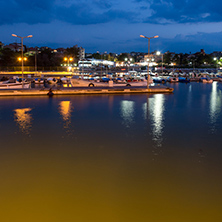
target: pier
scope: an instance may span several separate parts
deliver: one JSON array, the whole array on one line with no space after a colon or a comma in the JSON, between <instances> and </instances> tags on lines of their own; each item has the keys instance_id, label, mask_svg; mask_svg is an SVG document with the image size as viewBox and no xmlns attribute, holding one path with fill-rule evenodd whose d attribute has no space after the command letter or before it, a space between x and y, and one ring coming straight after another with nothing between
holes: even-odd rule
<instances>
[{"instance_id":1,"label":"pier","mask_svg":"<svg viewBox=\"0 0 222 222\"><path fill-rule=\"evenodd\" d=\"M151 86L149 89L145 88L123 88L117 87L119 88L113 88L109 87L105 88L98 87L92 88L85 88L87 87L82 88L78 87L60 88L45 88L37 89L39 88L23 89L4 89L0 90L0 96L48 96L50 89L54 96L55 95L81 95L110 94L129 94L150 93L173 93L173 88L171 88L160 86Z\"/></svg>"}]
</instances>

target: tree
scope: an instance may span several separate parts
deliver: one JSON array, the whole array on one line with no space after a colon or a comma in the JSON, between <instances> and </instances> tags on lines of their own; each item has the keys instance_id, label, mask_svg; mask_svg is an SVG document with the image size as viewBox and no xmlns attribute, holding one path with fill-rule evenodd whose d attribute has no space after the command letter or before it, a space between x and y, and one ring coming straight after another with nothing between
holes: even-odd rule
<instances>
[{"instance_id":1,"label":"tree","mask_svg":"<svg viewBox=\"0 0 222 222\"><path fill-rule=\"evenodd\" d=\"M101 55L98 53L93 53L92 56L92 58L97 59L101 59Z\"/></svg>"},{"instance_id":2,"label":"tree","mask_svg":"<svg viewBox=\"0 0 222 222\"><path fill-rule=\"evenodd\" d=\"M74 62L76 62L77 63L79 59L79 55L80 49L76 44L75 46L68 48L67 48L65 53L64 56L71 57L73 57Z\"/></svg>"},{"instance_id":3,"label":"tree","mask_svg":"<svg viewBox=\"0 0 222 222\"><path fill-rule=\"evenodd\" d=\"M121 53L118 57L118 61L125 61L125 58L129 59L128 58L131 56L127 53Z\"/></svg>"},{"instance_id":4,"label":"tree","mask_svg":"<svg viewBox=\"0 0 222 222\"><path fill-rule=\"evenodd\" d=\"M4 49L0 49L0 65L3 66L11 66L15 65L16 61L16 56L18 53L13 52L11 49L7 48L2 48Z\"/></svg>"}]
</instances>

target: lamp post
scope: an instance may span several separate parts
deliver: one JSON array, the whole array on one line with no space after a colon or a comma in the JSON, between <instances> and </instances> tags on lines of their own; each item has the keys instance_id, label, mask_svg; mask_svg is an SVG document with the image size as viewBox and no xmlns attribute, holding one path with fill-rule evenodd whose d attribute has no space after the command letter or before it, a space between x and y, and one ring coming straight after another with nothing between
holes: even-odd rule
<instances>
[{"instance_id":1,"label":"lamp post","mask_svg":"<svg viewBox=\"0 0 222 222\"><path fill-rule=\"evenodd\" d=\"M158 56L161 55L162 60L161 71L163 75L163 52L162 55L160 51L156 51L158 52L156 53Z\"/></svg>"},{"instance_id":2,"label":"lamp post","mask_svg":"<svg viewBox=\"0 0 222 222\"><path fill-rule=\"evenodd\" d=\"M216 71L218 74L218 61L216 57L214 57L214 61L216 62Z\"/></svg>"},{"instance_id":3,"label":"lamp post","mask_svg":"<svg viewBox=\"0 0 222 222\"><path fill-rule=\"evenodd\" d=\"M128 58L123 59L125 60L125 64L127 68L127 72L129 76L129 69L128 62Z\"/></svg>"},{"instance_id":4,"label":"lamp post","mask_svg":"<svg viewBox=\"0 0 222 222\"><path fill-rule=\"evenodd\" d=\"M21 38L21 42L22 54L22 59L21 57L22 65L22 88L24 88L23 71L24 73L24 65L23 50L23 39L25 38L29 38L33 37L33 35L29 35L24 37L19 36L15 34L12 34L13 37L16 37Z\"/></svg>"},{"instance_id":5,"label":"lamp post","mask_svg":"<svg viewBox=\"0 0 222 222\"><path fill-rule=\"evenodd\" d=\"M160 37L158 35L151 37L147 37L143 35L140 35L140 37L148 39L148 58L149 60L150 52L150 39L156 38ZM149 71L149 62L148 60L147 73L147 88L149 88L149 78L150 80Z\"/></svg>"},{"instance_id":6,"label":"lamp post","mask_svg":"<svg viewBox=\"0 0 222 222\"><path fill-rule=\"evenodd\" d=\"M37 76L37 56L38 48L36 48L35 55L35 76Z\"/></svg>"}]
</instances>

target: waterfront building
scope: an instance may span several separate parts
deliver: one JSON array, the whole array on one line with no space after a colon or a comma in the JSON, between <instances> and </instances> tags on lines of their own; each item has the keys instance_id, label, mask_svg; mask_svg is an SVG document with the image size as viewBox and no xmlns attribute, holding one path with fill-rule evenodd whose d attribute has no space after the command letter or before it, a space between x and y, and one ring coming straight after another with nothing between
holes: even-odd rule
<instances>
[{"instance_id":1,"label":"waterfront building","mask_svg":"<svg viewBox=\"0 0 222 222\"><path fill-rule=\"evenodd\" d=\"M78 62L78 66L81 67L85 67L89 68L101 66L102 64L102 66L115 67L115 62L106 60L96 59L86 59L88 60L84 59L86 60L81 60Z\"/></svg>"},{"instance_id":2,"label":"waterfront building","mask_svg":"<svg viewBox=\"0 0 222 222\"><path fill-rule=\"evenodd\" d=\"M85 58L85 49L81 47L79 49L79 60L84 60Z\"/></svg>"}]
</instances>

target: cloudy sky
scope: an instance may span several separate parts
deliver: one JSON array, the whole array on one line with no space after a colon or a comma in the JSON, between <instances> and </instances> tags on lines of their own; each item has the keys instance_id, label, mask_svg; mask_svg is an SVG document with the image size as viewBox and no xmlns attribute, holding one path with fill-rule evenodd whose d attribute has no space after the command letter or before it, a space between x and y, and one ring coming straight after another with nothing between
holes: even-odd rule
<instances>
[{"instance_id":1,"label":"cloudy sky","mask_svg":"<svg viewBox=\"0 0 222 222\"><path fill-rule=\"evenodd\" d=\"M49 46L53 48L62 47L69 47L75 45L81 46L85 48L87 52L114 52L147 51L147 40L139 37L140 34L150 37L158 34L160 38L151 40L151 50L182 52L195 52L204 49L208 53L215 51L222 51L222 12L221 14L222 1L218 0L130 0L36 0L0 0L0 40L5 44L13 42L20 42L20 40L10 35L14 33L21 36L32 34L33 38L24 40L24 44L31 46Z\"/></svg>"}]
</instances>

